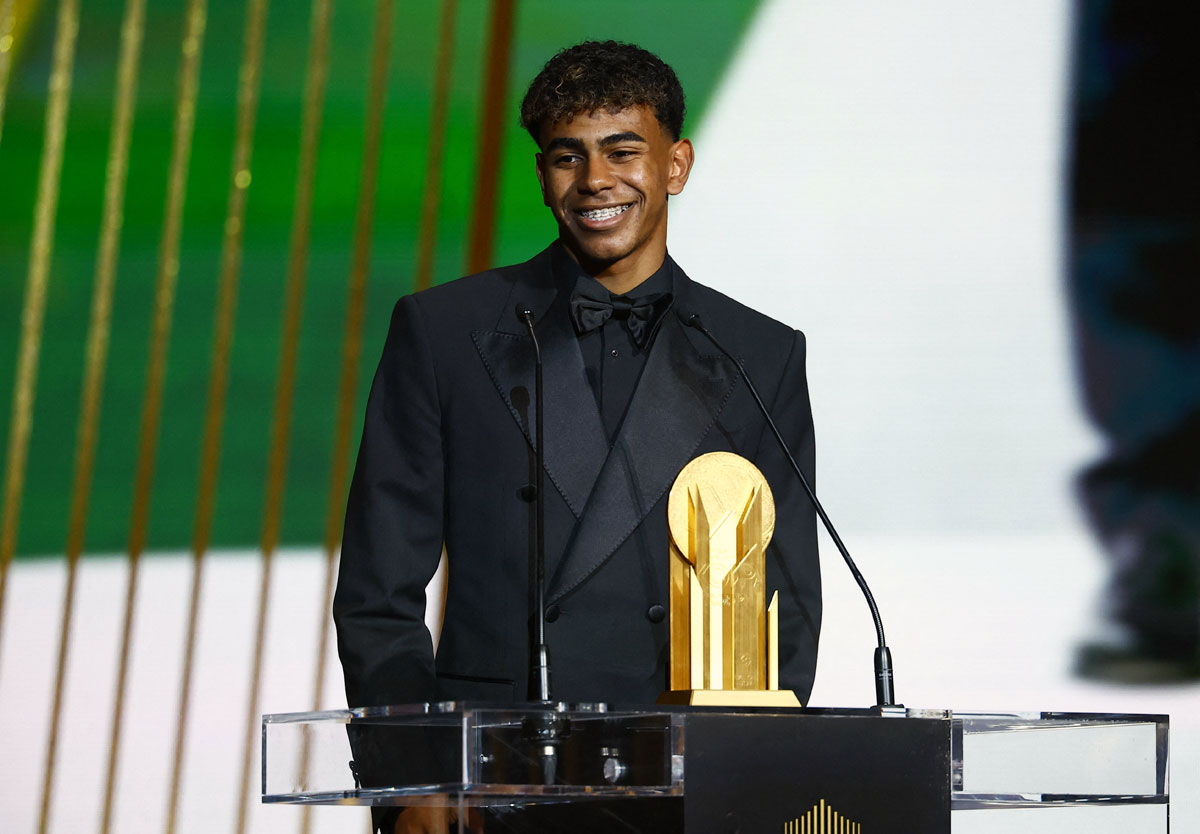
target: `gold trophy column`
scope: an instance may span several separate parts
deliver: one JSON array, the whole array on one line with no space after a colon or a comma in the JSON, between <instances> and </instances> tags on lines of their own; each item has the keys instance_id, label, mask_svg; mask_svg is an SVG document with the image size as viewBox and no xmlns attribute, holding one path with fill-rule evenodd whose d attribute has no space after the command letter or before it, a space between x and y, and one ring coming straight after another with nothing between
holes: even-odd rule
<instances>
[{"instance_id":1,"label":"gold trophy column","mask_svg":"<svg viewBox=\"0 0 1200 834\"><path fill-rule=\"evenodd\" d=\"M733 453L715 452L695 458L679 473L667 501L670 533L670 690L659 699L660 703L761 706L800 706L793 692L778 689L778 631L777 592L767 607L765 583L765 551L774 529L775 511L773 497L765 478L751 462Z\"/></svg>"}]
</instances>

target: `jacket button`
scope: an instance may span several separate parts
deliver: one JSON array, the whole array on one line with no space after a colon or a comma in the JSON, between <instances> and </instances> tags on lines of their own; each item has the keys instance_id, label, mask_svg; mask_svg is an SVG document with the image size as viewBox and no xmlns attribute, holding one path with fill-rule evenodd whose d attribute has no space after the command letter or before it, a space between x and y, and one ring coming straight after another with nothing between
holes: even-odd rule
<instances>
[{"instance_id":1,"label":"jacket button","mask_svg":"<svg viewBox=\"0 0 1200 834\"><path fill-rule=\"evenodd\" d=\"M527 484L517 489L518 498L527 503L532 503L536 500L537 490L536 485L532 484Z\"/></svg>"},{"instance_id":2,"label":"jacket button","mask_svg":"<svg viewBox=\"0 0 1200 834\"><path fill-rule=\"evenodd\" d=\"M548 622L553 622L557 620L561 612L559 606L556 604L550 604L545 611L545 620Z\"/></svg>"},{"instance_id":3,"label":"jacket button","mask_svg":"<svg viewBox=\"0 0 1200 834\"><path fill-rule=\"evenodd\" d=\"M666 618L666 608L660 604L654 604L649 607L646 614L647 618L653 623L660 623Z\"/></svg>"}]
</instances>

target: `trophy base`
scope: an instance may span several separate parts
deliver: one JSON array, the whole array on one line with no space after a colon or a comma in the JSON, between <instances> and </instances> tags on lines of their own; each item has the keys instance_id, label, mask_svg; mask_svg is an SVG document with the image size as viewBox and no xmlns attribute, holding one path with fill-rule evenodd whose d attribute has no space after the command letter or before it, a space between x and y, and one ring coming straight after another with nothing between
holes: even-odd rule
<instances>
[{"instance_id":1,"label":"trophy base","mask_svg":"<svg viewBox=\"0 0 1200 834\"><path fill-rule=\"evenodd\" d=\"M802 706L793 690L724 690L700 689L698 690L668 690L658 697L657 703L663 705L715 706L725 707L730 706L781 708L801 708Z\"/></svg>"}]
</instances>

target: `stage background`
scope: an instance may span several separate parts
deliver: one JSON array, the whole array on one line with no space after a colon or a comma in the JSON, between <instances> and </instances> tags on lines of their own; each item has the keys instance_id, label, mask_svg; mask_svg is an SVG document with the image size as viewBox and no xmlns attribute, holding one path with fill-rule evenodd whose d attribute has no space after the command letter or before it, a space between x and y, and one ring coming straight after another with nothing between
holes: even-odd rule
<instances>
[{"instance_id":1,"label":"stage background","mask_svg":"<svg viewBox=\"0 0 1200 834\"><path fill-rule=\"evenodd\" d=\"M533 146L516 123L516 100L541 63L559 46L591 36L639 41L675 66L687 90L698 163L685 193L671 202L671 252L692 275L806 332L818 446L818 488L882 605L896 661L898 697L912 707L1171 712L1175 830L1200 829L1198 687L1126 688L1081 683L1069 675L1071 649L1088 624L1104 565L1070 494L1073 474L1101 450L1080 409L1062 286L1062 217L1071 15L1066 0L759 2L516 3L502 132L490 136L480 124L492 5L464 0L456 5L431 281L448 281L465 272L477 208L480 139L500 152L492 263L525 260L555 233L533 183ZM338 447L336 425L368 120L375 2L342 0L330 13L328 83L312 167L311 238L298 254L293 247L312 18L306 4L275 4L266 14L252 162L237 189L246 196L224 426L197 609L190 701L175 791L171 784L191 593L207 402L238 130L237 97L247 8L221 3L207 8L158 433L137 592L124 637L139 453L173 135L185 2L154 2L146 9L94 472L65 655L60 648L80 405L110 148L124 3L86 2L80 12L28 442L0 625L0 825L5 832L100 830L107 792L115 832L161 831L175 793L178 831L299 831L299 809L257 806L256 748L243 768L248 713L345 706L333 650L316 658L326 620L328 506L345 500L334 462L352 460L367 388L394 299L417 284L442 5L395 5L380 121L382 144L369 249L349 447ZM47 124L60 3L17 2L7 50L0 3L0 221L0 392L18 391ZM822 539L827 614L813 704L857 706L872 701L870 617L829 541ZM304 276L281 489L269 489L290 261ZM356 811L323 808L311 818L317 830L347 830ZM130 649L122 715L114 718L121 644ZM53 769L47 759L60 662L64 670ZM11 439L20 410L0 409L0 434ZM0 458L11 481L15 458L11 441ZM115 770L109 764L113 721L120 738ZM275 558L263 597L264 546ZM278 537L263 536L271 512L279 514Z\"/></svg>"}]
</instances>

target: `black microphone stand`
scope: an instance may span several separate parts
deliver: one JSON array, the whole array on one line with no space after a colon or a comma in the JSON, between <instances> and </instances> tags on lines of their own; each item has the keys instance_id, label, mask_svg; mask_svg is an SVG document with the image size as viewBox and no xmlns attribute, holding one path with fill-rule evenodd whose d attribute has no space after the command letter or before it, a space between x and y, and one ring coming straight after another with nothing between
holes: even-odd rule
<instances>
[{"instance_id":1,"label":"black microphone stand","mask_svg":"<svg viewBox=\"0 0 1200 834\"><path fill-rule=\"evenodd\" d=\"M694 313L683 319L686 325L700 331L728 358L736 365L749 390L823 524L864 595L874 621L878 644L874 654L876 705L881 708L896 706L893 685L893 670L890 650L886 644L881 616L872 593L817 497L814 490L798 465L744 367L741 361L726 349L704 325L699 315Z\"/></svg>"},{"instance_id":2,"label":"black microphone stand","mask_svg":"<svg viewBox=\"0 0 1200 834\"><path fill-rule=\"evenodd\" d=\"M559 748L570 729L569 720L559 713L551 702L551 669L549 651L545 636L545 491L543 412L543 363L533 321L533 311L520 304L517 309L518 318L525 324L534 346L535 356L535 465L537 470L535 488L535 577L533 630L529 690L538 694L535 702L547 709L523 722L523 729L526 739L540 748L543 783L549 785L555 784Z\"/></svg>"}]
</instances>

